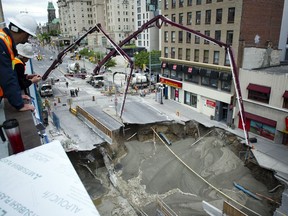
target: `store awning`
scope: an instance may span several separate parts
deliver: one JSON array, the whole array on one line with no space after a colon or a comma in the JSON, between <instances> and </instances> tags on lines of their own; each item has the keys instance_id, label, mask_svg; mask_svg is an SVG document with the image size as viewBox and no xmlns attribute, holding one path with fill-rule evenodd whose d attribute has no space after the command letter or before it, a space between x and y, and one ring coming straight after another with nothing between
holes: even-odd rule
<instances>
[{"instance_id":1,"label":"store awning","mask_svg":"<svg viewBox=\"0 0 288 216\"><path fill-rule=\"evenodd\" d=\"M232 74L227 72L221 72L220 76L220 80L227 81L231 81L232 79Z\"/></svg>"},{"instance_id":2,"label":"store awning","mask_svg":"<svg viewBox=\"0 0 288 216\"><path fill-rule=\"evenodd\" d=\"M251 113L245 112L245 118L246 118L259 122L263 124L268 125L272 127L276 127L277 123L276 121L263 117L256 115Z\"/></svg>"},{"instance_id":3,"label":"store awning","mask_svg":"<svg viewBox=\"0 0 288 216\"><path fill-rule=\"evenodd\" d=\"M284 98L287 99L288 99L288 91L285 91L283 95Z\"/></svg>"},{"instance_id":4,"label":"store awning","mask_svg":"<svg viewBox=\"0 0 288 216\"><path fill-rule=\"evenodd\" d=\"M259 85L250 83L247 87L248 90L250 90L263 93L268 94L270 94L271 90L271 88L269 87Z\"/></svg>"}]
</instances>

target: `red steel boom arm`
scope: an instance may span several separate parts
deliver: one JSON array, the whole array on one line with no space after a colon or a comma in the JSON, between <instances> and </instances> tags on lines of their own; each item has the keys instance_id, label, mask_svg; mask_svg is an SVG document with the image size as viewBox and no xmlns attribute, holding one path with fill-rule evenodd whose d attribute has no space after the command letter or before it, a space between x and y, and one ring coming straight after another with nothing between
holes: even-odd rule
<instances>
[{"instance_id":1,"label":"red steel boom arm","mask_svg":"<svg viewBox=\"0 0 288 216\"><path fill-rule=\"evenodd\" d=\"M211 42L218 45L218 46L223 47L229 56L233 80L235 87L236 95L239 107L241 121L243 126L246 145L250 148L249 136L247 131L247 127L245 123L245 114L242 97L238 75L238 71L232 49L231 45L222 42L196 31L174 22L162 15L158 15L153 18L145 23L136 31L130 35L125 39L118 45L118 49L127 43L133 38L137 39L137 36L145 30L151 27L154 27L154 24L160 29L164 23L169 24L176 27L191 33ZM112 57L116 55L117 50L115 48L109 52L96 66L93 72L98 75L101 67ZM111 40L108 35L104 35L110 40ZM128 90L126 89L125 93ZM121 114L122 116L122 111Z\"/></svg>"}]
</instances>

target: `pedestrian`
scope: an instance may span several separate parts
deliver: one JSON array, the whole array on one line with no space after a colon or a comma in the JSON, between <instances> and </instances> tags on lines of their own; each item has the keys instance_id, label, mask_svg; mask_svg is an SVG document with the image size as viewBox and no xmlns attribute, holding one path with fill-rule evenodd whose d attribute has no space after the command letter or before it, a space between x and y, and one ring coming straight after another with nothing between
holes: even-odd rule
<instances>
[{"instance_id":1,"label":"pedestrian","mask_svg":"<svg viewBox=\"0 0 288 216\"><path fill-rule=\"evenodd\" d=\"M33 53L33 48L31 44L27 43L24 44L18 44L16 47L18 52L18 56L13 60L14 65L14 69L16 72L18 77L18 81L21 89L24 90L25 94L28 95L29 95L27 88L32 84L37 83L41 80L41 76L39 75L33 74L31 75L25 74L25 70L26 62L35 55Z\"/></svg>"},{"instance_id":2,"label":"pedestrian","mask_svg":"<svg viewBox=\"0 0 288 216\"><path fill-rule=\"evenodd\" d=\"M20 43L27 43L29 36L36 36L37 23L34 18L27 14L24 13L16 15L14 18L9 19L10 23L8 28L6 27L0 30L0 88L0 98L5 97L11 105L19 111L35 110L35 108L33 105L24 103L23 99L31 99L26 95L22 96L21 89L18 82L17 75L14 71L13 64L13 60L18 54L16 49L16 45Z\"/></svg>"},{"instance_id":3,"label":"pedestrian","mask_svg":"<svg viewBox=\"0 0 288 216\"><path fill-rule=\"evenodd\" d=\"M78 91L79 90L75 89L75 95L78 96Z\"/></svg>"},{"instance_id":4,"label":"pedestrian","mask_svg":"<svg viewBox=\"0 0 288 216\"><path fill-rule=\"evenodd\" d=\"M66 82L66 88L67 86L67 89L69 84L67 80Z\"/></svg>"}]
</instances>

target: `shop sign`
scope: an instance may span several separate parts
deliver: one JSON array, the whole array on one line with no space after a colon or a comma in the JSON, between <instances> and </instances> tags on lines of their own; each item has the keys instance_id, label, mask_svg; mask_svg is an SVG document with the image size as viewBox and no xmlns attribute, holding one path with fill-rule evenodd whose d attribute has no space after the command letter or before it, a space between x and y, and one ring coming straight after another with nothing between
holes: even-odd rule
<instances>
[{"instance_id":1,"label":"shop sign","mask_svg":"<svg viewBox=\"0 0 288 216\"><path fill-rule=\"evenodd\" d=\"M177 88L182 88L182 83L167 79L166 79L162 77L160 78L160 82L169 86L171 86Z\"/></svg>"},{"instance_id":2,"label":"shop sign","mask_svg":"<svg viewBox=\"0 0 288 216\"><path fill-rule=\"evenodd\" d=\"M206 105L209 107L214 107L212 108L216 107L216 102L215 101L207 100L206 101Z\"/></svg>"}]
</instances>

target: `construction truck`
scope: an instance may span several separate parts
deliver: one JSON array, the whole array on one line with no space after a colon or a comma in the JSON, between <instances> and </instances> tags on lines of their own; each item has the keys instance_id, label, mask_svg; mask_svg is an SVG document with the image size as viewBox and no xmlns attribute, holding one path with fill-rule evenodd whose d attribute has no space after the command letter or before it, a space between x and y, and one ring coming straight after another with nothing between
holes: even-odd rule
<instances>
[{"instance_id":1,"label":"construction truck","mask_svg":"<svg viewBox=\"0 0 288 216\"><path fill-rule=\"evenodd\" d=\"M74 63L68 65L67 68L67 74L64 75L67 77L76 77L80 78L85 79L87 75L87 72L85 68L81 68L78 62L74 62Z\"/></svg>"},{"instance_id":2,"label":"construction truck","mask_svg":"<svg viewBox=\"0 0 288 216\"><path fill-rule=\"evenodd\" d=\"M142 73L133 73L132 76L130 83L131 87L134 88L144 88L148 86L149 84L149 80L146 74Z\"/></svg>"}]
</instances>

